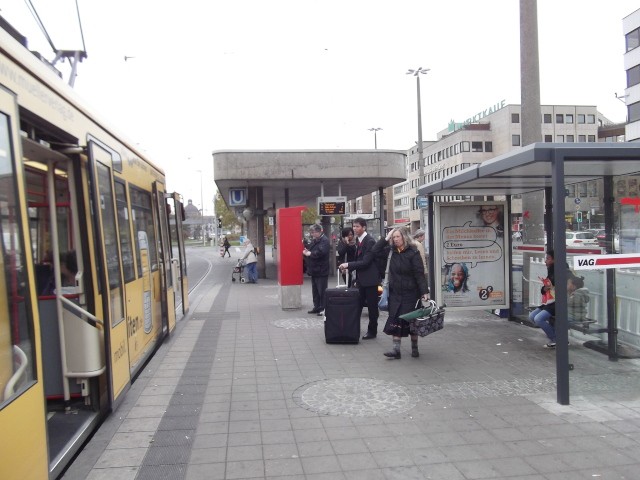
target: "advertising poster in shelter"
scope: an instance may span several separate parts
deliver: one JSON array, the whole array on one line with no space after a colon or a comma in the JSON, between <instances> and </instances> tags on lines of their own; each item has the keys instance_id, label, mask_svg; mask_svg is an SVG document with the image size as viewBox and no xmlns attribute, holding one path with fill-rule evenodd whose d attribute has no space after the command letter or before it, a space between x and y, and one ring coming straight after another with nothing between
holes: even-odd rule
<instances>
[{"instance_id":1,"label":"advertising poster in shelter","mask_svg":"<svg viewBox=\"0 0 640 480\"><path fill-rule=\"evenodd\" d=\"M449 308L470 309L492 309L507 308L509 301L507 248L509 248L508 234L505 235L505 216L506 206L504 202L479 203L435 204L436 236L436 282L439 287L437 301Z\"/></svg>"}]
</instances>

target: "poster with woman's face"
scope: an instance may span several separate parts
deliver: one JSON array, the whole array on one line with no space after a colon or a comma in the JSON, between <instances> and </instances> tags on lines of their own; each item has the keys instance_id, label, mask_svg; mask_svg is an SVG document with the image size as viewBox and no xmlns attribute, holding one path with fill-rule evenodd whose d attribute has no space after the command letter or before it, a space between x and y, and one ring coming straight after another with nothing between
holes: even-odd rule
<instances>
[{"instance_id":1,"label":"poster with woman's face","mask_svg":"<svg viewBox=\"0 0 640 480\"><path fill-rule=\"evenodd\" d=\"M510 247L504 235L505 215L505 202L484 203L439 204L435 206L437 264L440 278L435 280L439 284L438 302L454 308L467 309L487 309L508 308L508 287L507 260L504 249Z\"/></svg>"}]
</instances>

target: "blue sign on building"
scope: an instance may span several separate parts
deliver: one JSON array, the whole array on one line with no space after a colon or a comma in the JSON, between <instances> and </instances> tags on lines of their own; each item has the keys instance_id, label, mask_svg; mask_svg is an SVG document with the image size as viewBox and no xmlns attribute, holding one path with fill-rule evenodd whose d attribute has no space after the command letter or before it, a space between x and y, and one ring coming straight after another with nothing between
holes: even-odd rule
<instances>
[{"instance_id":1,"label":"blue sign on building","mask_svg":"<svg viewBox=\"0 0 640 480\"><path fill-rule=\"evenodd\" d=\"M247 205L247 188L230 188L229 191L229 201L228 203L229 207L242 207Z\"/></svg>"}]
</instances>

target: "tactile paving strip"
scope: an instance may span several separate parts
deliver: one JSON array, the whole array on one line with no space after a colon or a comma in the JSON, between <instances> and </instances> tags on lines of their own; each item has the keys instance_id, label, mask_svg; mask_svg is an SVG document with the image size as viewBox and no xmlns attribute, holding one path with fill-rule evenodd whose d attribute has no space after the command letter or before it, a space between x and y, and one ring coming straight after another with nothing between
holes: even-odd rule
<instances>
[{"instance_id":1,"label":"tactile paving strip","mask_svg":"<svg viewBox=\"0 0 640 480\"><path fill-rule=\"evenodd\" d=\"M287 329L316 329L324 327L324 317L319 317L317 318L297 318L283 319L275 320L271 322L275 327Z\"/></svg>"},{"instance_id":2,"label":"tactile paving strip","mask_svg":"<svg viewBox=\"0 0 640 480\"><path fill-rule=\"evenodd\" d=\"M314 412L326 415L366 417L371 416L388 416L403 413L413 408L417 403L418 399L409 389L397 384L381 380L366 378L343 378L341 379L326 379L303 385L294 392L293 399L301 407Z\"/></svg>"}]
</instances>

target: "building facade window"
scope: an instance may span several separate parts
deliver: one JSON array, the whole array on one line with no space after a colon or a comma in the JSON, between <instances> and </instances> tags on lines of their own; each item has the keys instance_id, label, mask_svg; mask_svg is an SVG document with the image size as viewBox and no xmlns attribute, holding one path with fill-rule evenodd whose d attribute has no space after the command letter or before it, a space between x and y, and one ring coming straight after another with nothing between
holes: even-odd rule
<instances>
[{"instance_id":1,"label":"building facade window","mask_svg":"<svg viewBox=\"0 0 640 480\"><path fill-rule=\"evenodd\" d=\"M485 152L492 152L492 142L490 141L485 141Z\"/></svg>"},{"instance_id":2,"label":"building facade window","mask_svg":"<svg viewBox=\"0 0 640 480\"><path fill-rule=\"evenodd\" d=\"M586 142L586 135L579 135L578 138L578 142Z\"/></svg>"},{"instance_id":3,"label":"building facade window","mask_svg":"<svg viewBox=\"0 0 640 480\"><path fill-rule=\"evenodd\" d=\"M557 135L556 137L556 141L561 143L564 142L564 135Z\"/></svg>"},{"instance_id":4,"label":"building facade window","mask_svg":"<svg viewBox=\"0 0 640 480\"><path fill-rule=\"evenodd\" d=\"M572 114L566 114L565 117L565 123L569 124L573 124L574 122L574 115Z\"/></svg>"},{"instance_id":5,"label":"building facade window","mask_svg":"<svg viewBox=\"0 0 640 480\"><path fill-rule=\"evenodd\" d=\"M547 113L543 115L543 122L546 124L551 124L552 122L552 115Z\"/></svg>"},{"instance_id":6,"label":"building facade window","mask_svg":"<svg viewBox=\"0 0 640 480\"><path fill-rule=\"evenodd\" d=\"M512 146L520 146L520 135L516 134L513 134L512 137Z\"/></svg>"},{"instance_id":7,"label":"building facade window","mask_svg":"<svg viewBox=\"0 0 640 480\"><path fill-rule=\"evenodd\" d=\"M511 123L520 123L520 115L517 113L512 113L511 116Z\"/></svg>"},{"instance_id":8,"label":"building facade window","mask_svg":"<svg viewBox=\"0 0 640 480\"><path fill-rule=\"evenodd\" d=\"M596 142L596 138L595 135L588 135L588 142Z\"/></svg>"},{"instance_id":9,"label":"building facade window","mask_svg":"<svg viewBox=\"0 0 640 480\"><path fill-rule=\"evenodd\" d=\"M595 124L595 115L591 114L588 114L587 117L587 123L590 124Z\"/></svg>"},{"instance_id":10,"label":"building facade window","mask_svg":"<svg viewBox=\"0 0 640 480\"><path fill-rule=\"evenodd\" d=\"M564 123L564 115L562 114L556 114L556 123L558 124L560 124Z\"/></svg>"},{"instance_id":11,"label":"building facade window","mask_svg":"<svg viewBox=\"0 0 640 480\"><path fill-rule=\"evenodd\" d=\"M466 141L462 141L464 142L461 142L461 151L464 152L469 152L470 150L470 142Z\"/></svg>"},{"instance_id":12,"label":"building facade window","mask_svg":"<svg viewBox=\"0 0 640 480\"><path fill-rule=\"evenodd\" d=\"M583 114L578 114L577 117L577 123L580 124L585 124L585 115Z\"/></svg>"},{"instance_id":13,"label":"building facade window","mask_svg":"<svg viewBox=\"0 0 640 480\"><path fill-rule=\"evenodd\" d=\"M483 150L482 142L480 141L475 141L471 142L471 148L472 152L482 152Z\"/></svg>"},{"instance_id":14,"label":"building facade window","mask_svg":"<svg viewBox=\"0 0 640 480\"><path fill-rule=\"evenodd\" d=\"M630 32L625 36L626 44L626 53L640 46L640 29L637 29Z\"/></svg>"},{"instance_id":15,"label":"building facade window","mask_svg":"<svg viewBox=\"0 0 640 480\"><path fill-rule=\"evenodd\" d=\"M640 102L637 102L630 105L628 105L628 120L630 123L633 122L640 120Z\"/></svg>"},{"instance_id":16,"label":"building facade window","mask_svg":"<svg viewBox=\"0 0 640 480\"><path fill-rule=\"evenodd\" d=\"M572 143L576 140L575 139L574 135L567 135L566 137L566 141L570 143Z\"/></svg>"},{"instance_id":17,"label":"building facade window","mask_svg":"<svg viewBox=\"0 0 640 480\"><path fill-rule=\"evenodd\" d=\"M552 143L553 141L552 135L544 135L544 142L548 143Z\"/></svg>"},{"instance_id":18,"label":"building facade window","mask_svg":"<svg viewBox=\"0 0 640 480\"><path fill-rule=\"evenodd\" d=\"M640 83L640 65L637 65L627 70L627 87L630 87L636 85Z\"/></svg>"}]
</instances>

